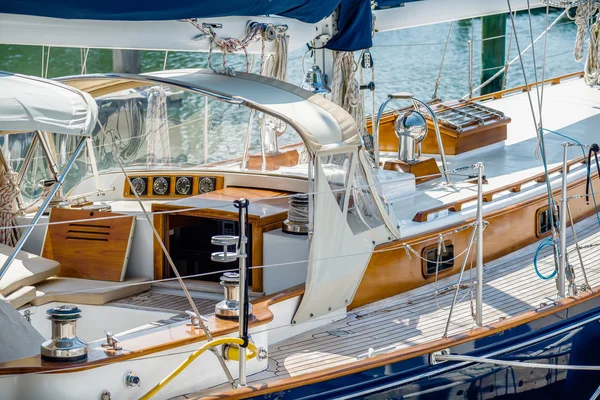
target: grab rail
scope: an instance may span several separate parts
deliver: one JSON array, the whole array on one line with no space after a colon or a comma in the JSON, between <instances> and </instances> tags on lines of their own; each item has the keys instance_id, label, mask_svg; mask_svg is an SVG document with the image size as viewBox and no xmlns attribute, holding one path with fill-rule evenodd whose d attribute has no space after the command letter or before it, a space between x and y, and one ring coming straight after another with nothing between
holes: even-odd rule
<instances>
[{"instance_id":1,"label":"grab rail","mask_svg":"<svg viewBox=\"0 0 600 400\"><path fill-rule=\"evenodd\" d=\"M545 183L546 180L544 172L530 177L528 177L521 180L504 185L483 194L483 202L489 202L493 201L493 196L499 193L507 191L514 193L520 192L523 185L532 182L541 183ZM461 211L464 204L477 200L477 196L471 196L464 199L425 210L416 213L412 220L415 222L426 222L429 215L435 213L446 210L453 212L457 212ZM579 157L572 160L567 163L567 172L569 172L572 166L578 163L584 163L584 157ZM560 165L549 170L549 173L561 172L564 166Z\"/></svg>"}]
</instances>

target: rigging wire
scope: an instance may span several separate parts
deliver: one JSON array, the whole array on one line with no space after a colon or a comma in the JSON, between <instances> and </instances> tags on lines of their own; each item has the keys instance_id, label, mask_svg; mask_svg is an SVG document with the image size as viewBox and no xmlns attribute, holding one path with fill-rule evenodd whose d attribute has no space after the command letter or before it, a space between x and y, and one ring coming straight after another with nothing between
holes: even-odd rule
<instances>
[{"instance_id":1,"label":"rigging wire","mask_svg":"<svg viewBox=\"0 0 600 400\"><path fill-rule=\"evenodd\" d=\"M395 305L387 303L383 305L381 302L373 303L375 307L367 308L358 308L352 312L358 318L362 318L370 316L397 306L404 305L405 302L399 303ZM143 359L129 359L113 360L110 362L94 364L98 366L111 365L117 363L127 361L131 362L170 356L185 354L189 354L195 351L195 349L185 351L173 352L165 354L158 354L145 356ZM0 378L5 378L13 376L17 376L30 375L44 373L43 374L61 371L68 371L72 368L80 368L78 367L66 367L68 368L39 372L29 372L21 374L6 375L0 376ZM330 321L336 316L332 315L315 318L295 325L296 326L306 323L313 323L316 321ZM262 329L261 332L273 331L289 327L291 325L282 325L269 328ZM419 298L419 300L412 300L408 299L409 302L421 301L428 297L433 296L433 292L425 293L426 297ZM582 230L581 233L588 232L591 228L594 233L593 227L587 227ZM157 327L151 327L143 330L136 331L136 333L154 329ZM593 236L583 239L586 241L593 238ZM229 272L227 271L221 271L218 273L225 272ZM588 253L594 251L590 249ZM596 229L596 233L600 232ZM230 271L238 271L236 269ZM364 310L365 313L361 314ZM174 278L169 280L174 280Z\"/></svg>"},{"instance_id":2,"label":"rigging wire","mask_svg":"<svg viewBox=\"0 0 600 400\"><path fill-rule=\"evenodd\" d=\"M437 97L439 87L441 82L441 78L444 64L446 55L453 26L453 21L451 21L449 27L448 33L446 41L442 55L438 76L436 80L434 92L432 97L432 101L438 99L438 95Z\"/></svg>"},{"instance_id":3,"label":"rigging wire","mask_svg":"<svg viewBox=\"0 0 600 400\"><path fill-rule=\"evenodd\" d=\"M158 243L161 248L163 254L170 266L173 272L176 276L181 288L191 307L197 317L198 323L205 334L208 341L212 341L212 336L201 317L197 307L183 280L180 275L178 270L169 253L152 220L146 210L139 195L135 189L133 184L122 163L115 149L115 158L122 172L125 176L132 192L134 193L138 203L142 210L151 228L157 243ZM222 355L213 347L211 347L211 351L215 354L230 384L233 386L234 382L232 375L228 368ZM111 146L114 146L114 143L104 129L100 121L97 121L100 129Z\"/></svg>"},{"instance_id":4,"label":"rigging wire","mask_svg":"<svg viewBox=\"0 0 600 400\"><path fill-rule=\"evenodd\" d=\"M98 366L113 365L120 362L134 362L163 357L180 355L193 353L196 349L189 349L191 350L177 351L165 354L157 354L144 356L144 358L134 359L122 359L112 360L109 362L94 364ZM358 318L362 318L371 316L387 310L391 307L397 307L405 304L405 302L395 305L387 303L385 304L379 303L373 303L376 307L364 308L365 314L361 314L362 307L353 311L353 314ZM4 375L0 376L0 378L8 378L14 376L34 375L44 373L44 374L61 371L66 372L72 369L79 369L80 367L75 366L62 369L57 369L48 371L32 372L28 372L20 374ZM336 318L334 314L326 316L314 318L308 321L297 323L294 327L307 323L313 323L316 321L332 321L332 318ZM266 332L273 331L289 327L291 325L282 325L264 329L260 332ZM413 302L417 301L422 301L433 295L433 292L428 292L426 297L421 298L418 300L407 300ZM151 327L143 330L136 331L136 333L154 329L157 327ZM581 232L591 229L588 227ZM236 269L231 271L238 271Z\"/></svg>"}]
</instances>

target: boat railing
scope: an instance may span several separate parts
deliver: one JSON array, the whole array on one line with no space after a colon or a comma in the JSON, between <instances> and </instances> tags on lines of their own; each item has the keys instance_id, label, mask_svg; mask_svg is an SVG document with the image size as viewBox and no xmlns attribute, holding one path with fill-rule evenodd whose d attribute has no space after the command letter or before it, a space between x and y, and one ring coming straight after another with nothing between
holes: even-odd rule
<instances>
[{"instance_id":1,"label":"boat railing","mask_svg":"<svg viewBox=\"0 0 600 400\"><path fill-rule=\"evenodd\" d=\"M600 224L600 218L595 200L595 195L591 181L589 161L593 152L600 152L598 145L584 145L574 140L562 143L563 149L563 158L561 164L541 176L529 178L526 182L520 182L511 186L520 188L523 183L531 181L545 182L547 174L560 171L561 179L560 200L556 200L549 194L549 203L558 216L558 220L551 223L553 227L550 237L541 242L539 246L533 261L536 265L537 252L546 245L544 241L551 241L554 251L554 266L556 273L557 298L562 299L568 296L575 296L579 290L591 290L580 249L585 248L579 245L574 221L569 203L570 200L585 198L589 201L589 196L593 197L595 210ZM459 290L464 287L462 280L469 256L474 244L476 245L475 255L476 259L476 279L475 284L476 296L474 317L477 326L481 327L483 323L483 231L489 222L483 220L483 203L491 200L491 195L487 201L486 196L483 192L483 175L484 165L480 162L471 167L478 170L477 185L477 205L476 220L470 225L473 229L469 240L449 311L443 336L444 338L448 337L452 316L458 297ZM568 196L568 176L571 166L582 161L587 164L589 192ZM568 260L567 237L567 228L570 224L574 249L577 254L584 282L583 286L578 287L575 282L575 272L573 266ZM580 147L584 156L572 160L568 159L568 147ZM515 191L508 187L496 189L495 193L506 190ZM585 157L585 149L589 149L590 155ZM468 288L473 291L473 283Z\"/></svg>"},{"instance_id":2,"label":"boat railing","mask_svg":"<svg viewBox=\"0 0 600 400\"><path fill-rule=\"evenodd\" d=\"M477 326L483 326L483 255L483 233L486 223L483 219L483 179L485 166L483 162L477 162L470 167L477 170L477 207L476 220L472 225L473 229L468 243L463 262L459 275L449 312L444 332L442 337L447 337L455 304L456 304L463 277L473 244L476 244L476 281L475 285L476 287L475 318Z\"/></svg>"},{"instance_id":3,"label":"boat railing","mask_svg":"<svg viewBox=\"0 0 600 400\"><path fill-rule=\"evenodd\" d=\"M483 202L492 202L495 196L501 193L506 192L517 193L521 192L522 187L530 183L546 183L546 173L542 172L535 175L524 178L485 192L483 195ZM427 222L429 216L445 210L452 212L460 212L465 204L470 203L477 200L477 196L469 196L469 197L449 203L438 206L425 210L417 212L413 218L413 222ZM568 173L575 165L585 163L585 157L579 157L566 162L566 167ZM548 170L549 174L560 172L564 169L563 165L560 165Z\"/></svg>"}]
</instances>

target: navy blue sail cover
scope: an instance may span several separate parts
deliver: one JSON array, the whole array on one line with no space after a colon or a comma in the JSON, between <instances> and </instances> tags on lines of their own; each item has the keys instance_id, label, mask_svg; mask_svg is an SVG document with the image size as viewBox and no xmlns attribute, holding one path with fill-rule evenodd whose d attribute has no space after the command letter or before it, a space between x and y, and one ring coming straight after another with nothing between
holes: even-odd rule
<instances>
[{"instance_id":1,"label":"navy blue sail cover","mask_svg":"<svg viewBox=\"0 0 600 400\"><path fill-rule=\"evenodd\" d=\"M150 21L232 16L280 15L308 23L315 23L332 14L335 9L340 6L338 25L338 34L328 42L328 49L343 51L353 51L372 47L372 17L370 0L228 0L224 1L208 0L120 0L116 1L66 0L0 0L0 13L16 14L69 19L111 20L122 21Z\"/></svg>"}]
</instances>

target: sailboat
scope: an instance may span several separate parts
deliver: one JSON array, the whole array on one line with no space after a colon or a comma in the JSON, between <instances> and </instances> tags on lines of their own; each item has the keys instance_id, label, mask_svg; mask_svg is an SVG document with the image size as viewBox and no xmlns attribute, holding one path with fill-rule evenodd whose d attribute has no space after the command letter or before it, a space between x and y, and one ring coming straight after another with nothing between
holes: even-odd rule
<instances>
[{"instance_id":1,"label":"sailboat","mask_svg":"<svg viewBox=\"0 0 600 400\"><path fill-rule=\"evenodd\" d=\"M12 43L63 46L209 51L209 68L168 70L144 74L104 73L47 79L6 72L0 73L0 132L3 136L1 196L0 266L0 391L5 399L198 399L203 398L324 399L477 398L537 396L547 398L595 398L599 395L600 271L597 261L600 225L595 188L600 187L597 135L600 95L594 86L599 68L593 33L585 71L528 83L523 65L524 86L460 100L421 99L408 92L390 93L369 118L364 117L365 91L375 90L376 81L361 86L356 80L357 65L370 70L368 52L375 26L391 29L509 11L514 30L514 11L529 8L529 1L427 1L395 4L329 0L318 3L287 0L279 2L141 5L128 2L95 5L69 1L50 7L41 1L0 4L0 39ZM302 88L285 81L288 49L310 40L314 59ZM576 9L592 32L596 9L592 1L558 2L550 4ZM245 55L247 71L232 69L225 56L234 52ZM28 146L24 155L10 150L16 138ZM260 73L252 73L252 55L259 55ZM423 11L442 3L448 14Z\"/></svg>"}]
</instances>

